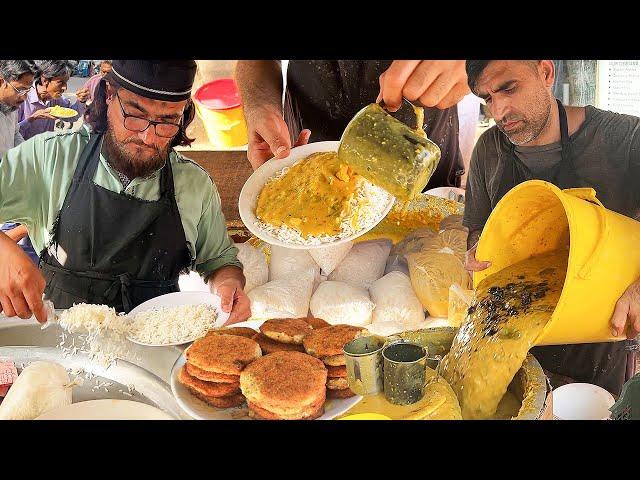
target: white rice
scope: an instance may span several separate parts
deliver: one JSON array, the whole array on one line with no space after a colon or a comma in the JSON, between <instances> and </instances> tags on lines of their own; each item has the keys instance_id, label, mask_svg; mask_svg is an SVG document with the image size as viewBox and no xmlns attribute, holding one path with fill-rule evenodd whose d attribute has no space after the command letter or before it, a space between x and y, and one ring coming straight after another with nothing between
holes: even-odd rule
<instances>
[{"instance_id":1,"label":"white rice","mask_svg":"<svg viewBox=\"0 0 640 480\"><path fill-rule=\"evenodd\" d=\"M327 243L332 243L348 237L356 236L369 230L379 223L384 217L385 208L393 198L387 191L363 179L350 204L350 215L342 217L339 234L333 235L325 235L303 237L299 231L290 227L283 223L280 227L258 220L254 222L257 227L275 237L282 242L299 245L321 245ZM294 164L290 167L285 167L267 180L266 185L284 176Z\"/></svg>"},{"instance_id":2,"label":"white rice","mask_svg":"<svg viewBox=\"0 0 640 480\"><path fill-rule=\"evenodd\" d=\"M184 343L204 336L208 330L214 328L217 317L217 311L210 305L200 304L198 305L184 305L168 308L163 308L141 312L133 316L129 334L130 338L146 344L157 344Z\"/></svg>"}]
</instances>

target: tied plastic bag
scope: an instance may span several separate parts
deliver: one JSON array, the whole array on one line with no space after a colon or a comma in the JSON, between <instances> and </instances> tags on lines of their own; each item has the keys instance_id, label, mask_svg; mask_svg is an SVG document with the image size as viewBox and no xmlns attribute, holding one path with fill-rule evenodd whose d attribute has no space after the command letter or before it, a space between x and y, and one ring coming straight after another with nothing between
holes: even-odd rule
<instances>
[{"instance_id":1,"label":"tied plastic bag","mask_svg":"<svg viewBox=\"0 0 640 480\"><path fill-rule=\"evenodd\" d=\"M315 275L313 270L307 270L306 272L302 271L297 275L268 282L251 290L247 295L251 301L252 319L291 318L306 317L309 312L309 305L314 285Z\"/></svg>"},{"instance_id":2,"label":"tied plastic bag","mask_svg":"<svg viewBox=\"0 0 640 480\"><path fill-rule=\"evenodd\" d=\"M425 320L424 310L420 301L413 290L409 277L403 273L395 271L387 274L372 284L369 291L371 299L376 306L373 312L372 319L373 324L392 321L398 322L402 327L421 322Z\"/></svg>"},{"instance_id":3,"label":"tied plastic bag","mask_svg":"<svg viewBox=\"0 0 640 480\"><path fill-rule=\"evenodd\" d=\"M344 282L351 285L368 289L374 282L383 276L387 259L391 250L392 244L391 240L375 240L356 244L346 256L343 260L328 277L328 281L335 281Z\"/></svg>"},{"instance_id":4,"label":"tied plastic bag","mask_svg":"<svg viewBox=\"0 0 640 480\"><path fill-rule=\"evenodd\" d=\"M289 279L294 278L298 272L312 271L315 277L320 275L320 268L316 263L307 250L299 249L290 249L283 247L273 245L271 249L271 255L269 267L269 280Z\"/></svg>"},{"instance_id":5,"label":"tied plastic bag","mask_svg":"<svg viewBox=\"0 0 640 480\"><path fill-rule=\"evenodd\" d=\"M393 255L399 255L406 256L410 254L426 251L433 252L450 253L455 255L464 263L466 248L467 232L454 229L447 229L437 232L429 228L421 228L416 230L409 235L401 242L394 246L391 253Z\"/></svg>"},{"instance_id":6,"label":"tied plastic bag","mask_svg":"<svg viewBox=\"0 0 640 480\"><path fill-rule=\"evenodd\" d=\"M454 254L464 265L464 260L466 249L467 232L462 230L452 229L443 230L438 232L426 227L415 230L402 241L395 245L391 251L385 267L385 274L394 271L399 271L409 275L409 270L407 260L408 255L425 251Z\"/></svg>"},{"instance_id":7,"label":"tied plastic bag","mask_svg":"<svg viewBox=\"0 0 640 480\"><path fill-rule=\"evenodd\" d=\"M332 324L347 324L357 326L364 326L370 324L372 319L372 315L375 305L370 299L368 292L364 288L337 281L327 281L320 284L316 291L312 296L310 305L312 316L323 319Z\"/></svg>"},{"instance_id":8,"label":"tied plastic bag","mask_svg":"<svg viewBox=\"0 0 640 480\"><path fill-rule=\"evenodd\" d=\"M469 288L470 278L461 260L455 254L444 252L435 252L427 250L407 255L411 283L416 294L422 304L428 311L431 316L438 317L448 317L448 305L449 289L452 284L456 283L465 289Z\"/></svg>"},{"instance_id":9,"label":"tied plastic bag","mask_svg":"<svg viewBox=\"0 0 640 480\"><path fill-rule=\"evenodd\" d=\"M268 282L269 278L269 269L266 257L263 251L247 243L236 243L235 246L239 249L238 258L243 265L243 271L246 279L246 283L244 291L247 293L253 289Z\"/></svg>"},{"instance_id":10,"label":"tied plastic bag","mask_svg":"<svg viewBox=\"0 0 640 480\"><path fill-rule=\"evenodd\" d=\"M42 361L37 361L24 368L0 405L0 419L23 420L31 420L53 409L72 404L72 387L74 386L66 370L60 364Z\"/></svg>"},{"instance_id":11,"label":"tied plastic bag","mask_svg":"<svg viewBox=\"0 0 640 480\"><path fill-rule=\"evenodd\" d=\"M328 275L332 273L334 269L338 266L351 250L353 246L353 242L345 242L347 243L339 244L334 246L310 249L309 252L312 257L320 268L324 275Z\"/></svg>"},{"instance_id":12,"label":"tied plastic bag","mask_svg":"<svg viewBox=\"0 0 640 480\"><path fill-rule=\"evenodd\" d=\"M442 219L439 225L439 231L446 230L459 230L468 233L468 229L462 224L463 219L463 215L453 214L455 215L450 215Z\"/></svg>"}]
</instances>

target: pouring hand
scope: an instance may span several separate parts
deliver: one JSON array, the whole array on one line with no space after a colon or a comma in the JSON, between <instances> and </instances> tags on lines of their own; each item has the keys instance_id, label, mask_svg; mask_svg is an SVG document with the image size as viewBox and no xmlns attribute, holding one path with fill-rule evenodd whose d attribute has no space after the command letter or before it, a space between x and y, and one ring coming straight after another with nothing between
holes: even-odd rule
<instances>
[{"instance_id":1,"label":"pouring hand","mask_svg":"<svg viewBox=\"0 0 640 480\"><path fill-rule=\"evenodd\" d=\"M612 333L615 337L626 333L627 339L632 339L636 337L640 331L640 279L629 286L617 302L615 308L611 321L612 327Z\"/></svg>"},{"instance_id":2,"label":"pouring hand","mask_svg":"<svg viewBox=\"0 0 640 480\"><path fill-rule=\"evenodd\" d=\"M379 78L380 90L377 101L384 100L385 105L392 111L397 111L401 106L403 97L422 106L443 109L456 105L470 90L468 86L464 60L394 60L391 65Z\"/></svg>"},{"instance_id":3,"label":"pouring hand","mask_svg":"<svg viewBox=\"0 0 640 480\"><path fill-rule=\"evenodd\" d=\"M23 252L21 248L6 235L0 233L0 273L0 307L6 316L10 317L17 316L23 319L27 319L34 315L39 322L44 323L47 319L42 297L47 282L31 259Z\"/></svg>"},{"instance_id":4,"label":"pouring hand","mask_svg":"<svg viewBox=\"0 0 640 480\"><path fill-rule=\"evenodd\" d=\"M268 106L264 106L253 110L247 113L248 145L248 158L253 168L256 169L268 160L273 157L280 159L286 158L289 154L292 147L288 128L280 113L277 109ZM303 129L293 146L299 146L307 144L311 133L309 129Z\"/></svg>"}]
</instances>

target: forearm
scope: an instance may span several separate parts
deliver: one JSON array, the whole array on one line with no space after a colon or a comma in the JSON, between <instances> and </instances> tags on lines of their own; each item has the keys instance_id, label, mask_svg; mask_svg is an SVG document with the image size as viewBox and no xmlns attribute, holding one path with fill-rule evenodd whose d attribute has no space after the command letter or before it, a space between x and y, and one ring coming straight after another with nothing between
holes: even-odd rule
<instances>
[{"instance_id":1,"label":"forearm","mask_svg":"<svg viewBox=\"0 0 640 480\"><path fill-rule=\"evenodd\" d=\"M470 230L467 239L467 250L469 250L475 246L478 242L481 234L482 233L482 229L473 229L475 230Z\"/></svg>"},{"instance_id":2,"label":"forearm","mask_svg":"<svg viewBox=\"0 0 640 480\"><path fill-rule=\"evenodd\" d=\"M28 235L28 231L25 225L20 225L4 233L16 243L20 241Z\"/></svg>"},{"instance_id":3,"label":"forearm","mask_svg":"<svg viewBox=\"0 0 640 480\"><path fill-rule=\"evenodd\" d=\"M246 281L245 277L241 268L236 266L224 266L213 272L207 279L207 283L211 291L215 293L216 286L225 281L226 280L234 280L238 281L242 288L244 288Z\"/></svg>"},{"instance_id":4,"label":"forearm","mask_svg":"<svg viewBox=\"0 0 640 480\"><path fill-rule=\"evenodd\" d=\"M245 114L248 115L257 108L265 106L270 106L277 109L281 114L282 110L282 97L283 87L282 72L280 61L276 60L238 60L236 67L235 76L242 97Z\"/></svg>"}]
</instances>

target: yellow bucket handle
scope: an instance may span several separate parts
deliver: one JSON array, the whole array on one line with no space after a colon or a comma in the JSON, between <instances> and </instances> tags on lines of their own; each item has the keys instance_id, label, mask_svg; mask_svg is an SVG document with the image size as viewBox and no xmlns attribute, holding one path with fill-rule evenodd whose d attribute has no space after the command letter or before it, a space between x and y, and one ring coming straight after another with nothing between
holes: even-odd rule
<instances>
[{"instance_id":1,"label":"yellow bucket handle","mask_svg":"<svg viewBox=\"0 0 640 480\"><path fill-rule=\"evenodd\" d=\"M564 189L562 192L595 204L599 206L598 210L601 222L604 231L599 240L590 258L580 270L577 276L583 279L587 279L594 264L597 264L602 254L609 235L609 226L606 208L604 206L599 199L597 199L595 189L586 187L588 188L576 188Z\"/></svg>"}]
</instances>

